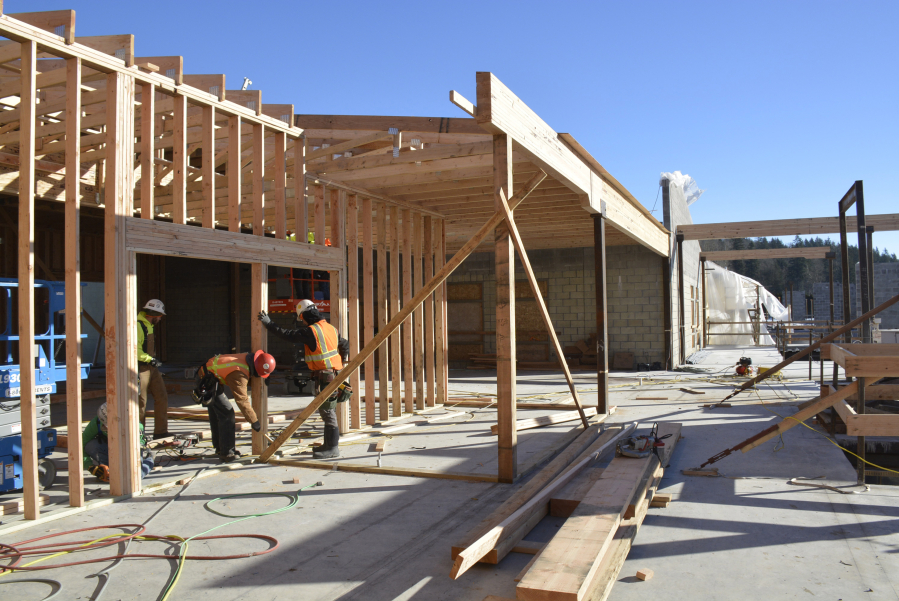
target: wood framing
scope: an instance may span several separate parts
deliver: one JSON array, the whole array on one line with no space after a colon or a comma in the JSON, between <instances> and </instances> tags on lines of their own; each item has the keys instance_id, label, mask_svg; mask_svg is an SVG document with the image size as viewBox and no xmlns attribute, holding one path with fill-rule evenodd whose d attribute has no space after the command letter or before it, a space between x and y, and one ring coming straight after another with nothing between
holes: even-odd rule
<instances>
[{"instance_id":1,"label":"wood framing","mask_svg":"<svg viewBox=\"0 0 899 601\"><path fill-rule=\"evenodd\" d=\"M252 431L252 454L260 454L267 446L268 417L267 392L267 386L262 378L250 378L252 402L253 409L261 423L261 430L258 432ZM268 306L268 266L263 263L251 263L251 304L250 315L256 315ZM260 320L252 318L250 328L250 340L251 352L258 350L267 351L267 331Z\"/></svg>"},{"instance_id":2,"label":"wood framing","mask_svg":"<svg viewBox=\"0 0 899 601\"><path fill-rule=\"evenodd\" d=\"M413 342L414 346L413 365L415 385L415 410L424 410L425 402L424 377L424 309L423 304L417 306L414 312L413 329ZM413 213L412 259L413 263L412 269L413 283L412 291L414 296L420 291L423 283L423 257L422 230L423 216L417 213Z\"/></svg>"},{"instance_id":3,"label":"wood framing","mask_svg":"<svg viewBox=\"0 0 899 601\"><path fill-rule=\"evenodd\" d=\"M446 302L445 285L441 285L434 292L434 331L435 371L434 375L435 383L435 403L444 405L447 401L447 393L446 380L448 369L448 355L446 347ZM444 225L443 220L437 220L433 240L434 269L438 272L445 263L445 254L443 249L444 239Z\"/></svg>"},{"instance_id":4,"label":"wood framing","mask_svg":"<svg viewBox=\"0 0 899 601\"><path fill-rule=\"evenodd\" d=\"M410 413L414 411L413 366L413 332L411 314L409 318L402 326L402 343L404 390L404 410ZM413 296L412 289L412 230L412 215L410 210L402 210L403 268L403 307L411 302Z\"/></svg>"},{"instance_id":5,"label":"wood framing","mask_svg":"<svg viewBox=\"0 0 899 601\"><path fill-rule=\"evenodd\" d=\"M775 258L791 258L822 259L826 258L826 254L831 251L831 247L827 246L825 247L797 248L769 249L748 249L728 251L706 251L700 252L700 261L707 260L715 261L720 260L745 260Z\"/></svg>"},{"instance_id":6,"label":"wood framing","mask_svg":"<svg viewBox=\"0 0 899 601\"><path fill-rule=\"evenodd\" d=\"M362 269L363 285L363 293L364 343L367 347L374 337L374 317L373 258L373 210L371 198L363 198L361 219L363 235L363 265ZM372 425L377 421L376 411L375 369L374 356L369 356L364 365L365 387L365 420L367 425Z\"/></svg>"},{"instance_id":7,"label":"wood framing","mask_svg":"<svg viewBox=\"0 0 899 601\"><path fill-rule=\"evenodd\" d=\"M435 370L434 361L435 357L434 338L434 296L429 296L424 303L424 317L423 321L424 333L424 375L426 384L425 407L435 407ZM428 282L433 276L433 225L431 216L423 216L423 252L424 256L423 267L423 279Z\"/></svg>"},{"instance_id":8,"label":"wood framing","mask_svg":"<svg viewBox=\"0 0 899 601\"><path fill-rule=\"evenodd\" d=\"M358 226L358 203L356 195L349 195L346 213L346 224L348 255L347 259L348 283L348 305L347 314L349 330L348 340L350 347L349 356L352 360L359 352L360 327L359 302L359 268L358 263L359 249ZM359 371L354 371L350 379L350 383L353 393L350 402L350 428L355 429L361 428L361 392Z\"/></svg>"},{"instance_id":9,"label":"wood framing","mask_svg":"<svg viewBox=\"0 0 899 601\"><path fill-rule=\"evenodd\" d=\"M759 221L683 225L679 225L677 230L684 235L684 240L722 239L735 238L749 238L773 236L813 235L840 233L839 217L820 217L818 218L801 218ZM899 214L866 215L866 224L874 226L876 231L899 231ZM846 216L847 228L852 231L857 228L855 216Z\"/></svg>"},{"instance_id":10,"label":"wood framing","mask_svg":"<svg viewBox=\"0 0 899 601\"><path fill-rule=\"evenodd\" d=\"M384 203L378 203L377 208L377 294L376 315L377 327L379 331L384 328L388 320L387 273L387 229L388 225L387 208ZM388 393L389 351L389 345L386 343L378 349L378 378L379 390L378 394L379 410L379 419L383 421L390 418L390 409Z\"/></svg>"},{"instance_id":11,"label":"wood framing","mask_svg":"<svg viewBox=\"0 0 899 601\"><path fill-rule=\"evenodd\" d=\"M389 241L390 262L389 269L389 304L388 319L392 319L400 309L400 261L399 242L401 234L400 211L397 206L390 206ZM398 417L403 414L402 397L402 357L400 328L391 333L390 342L391 402L393 414Z\"/></svg>"}]
</instances>

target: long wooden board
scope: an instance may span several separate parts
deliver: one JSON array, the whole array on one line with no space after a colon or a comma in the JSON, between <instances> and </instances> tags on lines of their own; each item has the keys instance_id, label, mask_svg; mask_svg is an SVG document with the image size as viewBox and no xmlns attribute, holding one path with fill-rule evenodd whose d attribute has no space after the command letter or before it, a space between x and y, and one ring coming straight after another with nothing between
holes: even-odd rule
<instances>
[{"instance_id":1,"label":"long wooden board","mask_svg":"<svg viewBox=\"0 0 899 601\"><path fill-rule=\"evenodd\" d=\"M519 431L581 419L581 416L578 411L572 411L534 418L530 418L516 421L516 430ZM594 407L588 407L583 410L585 418L591 417L597 415L597 409ZM498 425L491 425L491 433L496 435L498 431ZM600 418L603 420L609 416L605 415Z\"/></svg>"}]
</instances>

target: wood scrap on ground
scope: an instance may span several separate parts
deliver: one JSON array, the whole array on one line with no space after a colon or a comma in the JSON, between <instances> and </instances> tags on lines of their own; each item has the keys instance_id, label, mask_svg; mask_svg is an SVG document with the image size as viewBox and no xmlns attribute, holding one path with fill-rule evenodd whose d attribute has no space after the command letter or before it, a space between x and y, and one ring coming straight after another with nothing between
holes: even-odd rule
<instances>
[{"instance_id":1,"label":"wood scrap on ground","mask_svg":"<svg viewBox=\"0 0 899 601\"><path fill-rule=\"evenodd\" d=\"M516 430L519 431L581 419L578 411L570 411L541 417L516 421ZM584 409L585 416L589 418L596 415L597 411L595 407L589 407ZM498 425L491 425L491 433L495 435L498 433ZM608 416L602 416L599 421L603 421Z\"/></svg>"},{"instance_id":2,"label":"wood scrap on ground","mask_svg":"<svg viewBox=\"0 0 899 601\"><path fill-rule=\"evenodd\" d=\"M636 578L642 581L646 581L651 579L655 575L652 569L645 568L636 572Z\"/></svg>"},{"instance_id":3,"label":"wood scrap on ground","mask_svg":"<svg viewBox=\"0 0 899 601\"><path fill-rule=\"evenodd\" d=\"M680 391L691 394L696 395L703 395L707 393L700 391L688 388L679 388Z\"/></svg>"}]
</instances>

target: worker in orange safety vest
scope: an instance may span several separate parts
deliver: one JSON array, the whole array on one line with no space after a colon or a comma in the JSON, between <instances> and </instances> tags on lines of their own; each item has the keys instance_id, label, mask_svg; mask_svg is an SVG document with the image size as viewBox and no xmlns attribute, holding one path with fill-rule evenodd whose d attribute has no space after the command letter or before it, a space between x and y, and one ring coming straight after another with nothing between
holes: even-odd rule
<instances>
[{"instance_id":1,"label":"worker in orange safety vest","mask_svg":"<svg viewBox=\"0 0 899 601\"><path fill-rule=\"evenodd\" d=\"M302 300L296 305L297 319L300 325L297 329L286 329L276 325L264 311L260 312L258 317L269 331L281 338L296 343L303 343L305 347L305 360L311 372L316 386L315 391L316 395L332 381L348 359L349 349L349 342L340 336L335 328L325 320L312 301ZM324 444L312 454L314 459L321 459L339 457L339 429L336 409L337 403L346 400L345 396L336 393L319 407L319 413L324 423Z\"/></svg>"},{"instance_id":2,"label":"worker in orange safety vest","mask_svg":"<svg viewBox=\"0 0 899 601\"><path fill-rule=\"evenodd\" d=\"M194 400L207 407L213 444L218 457L225 463L237 460L241 455L235 446L235 412L224 392L224 385L229 387L242 414L254 431L259 432L261 428L261 423L252 407L247 391L250 377L267 378L276 368L275 358L261 350L249 353L215 355L198 369L198 383L193 392Z\"/></svg>"}]
</instances>

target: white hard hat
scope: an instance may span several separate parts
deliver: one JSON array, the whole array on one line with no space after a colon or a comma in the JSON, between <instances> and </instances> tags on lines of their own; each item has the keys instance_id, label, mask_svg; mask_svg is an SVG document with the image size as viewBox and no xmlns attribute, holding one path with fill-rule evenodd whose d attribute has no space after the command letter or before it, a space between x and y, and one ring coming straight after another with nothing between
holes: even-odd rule
<instances>
[{"instance_id":1,"label":"white hard hat","mask_svg":"<svg viewBox=\"0 0 899 601\"><path fill-rule=\"evenodd\" d=\"M315 307L315 305L312 301L308 300L302 300L297 303L296 308L296 312L299 317L306 311L310 309Z\"/></svg>"},{"instance_id":2,"label":"white hard hat","mask_svg":"<svg viewBox=\"0 0 899 601\"><path fill-rule=\"evenodd\" d=\"M150 299L145 305L142 309L151 310L159 313L166 316L164 303L160 300L156 299Z\"/></svg>"},{"instance_id":3,"label":"white hard hat","mask_svg":"<svg viewBox=\"0 0 899 601\"><path fill-rule=\"evenodd\" d=\"M103 403L98 410L98 418L101 424L106 428L107 422L107 403Z\"/></svg>"}]
</instances>

